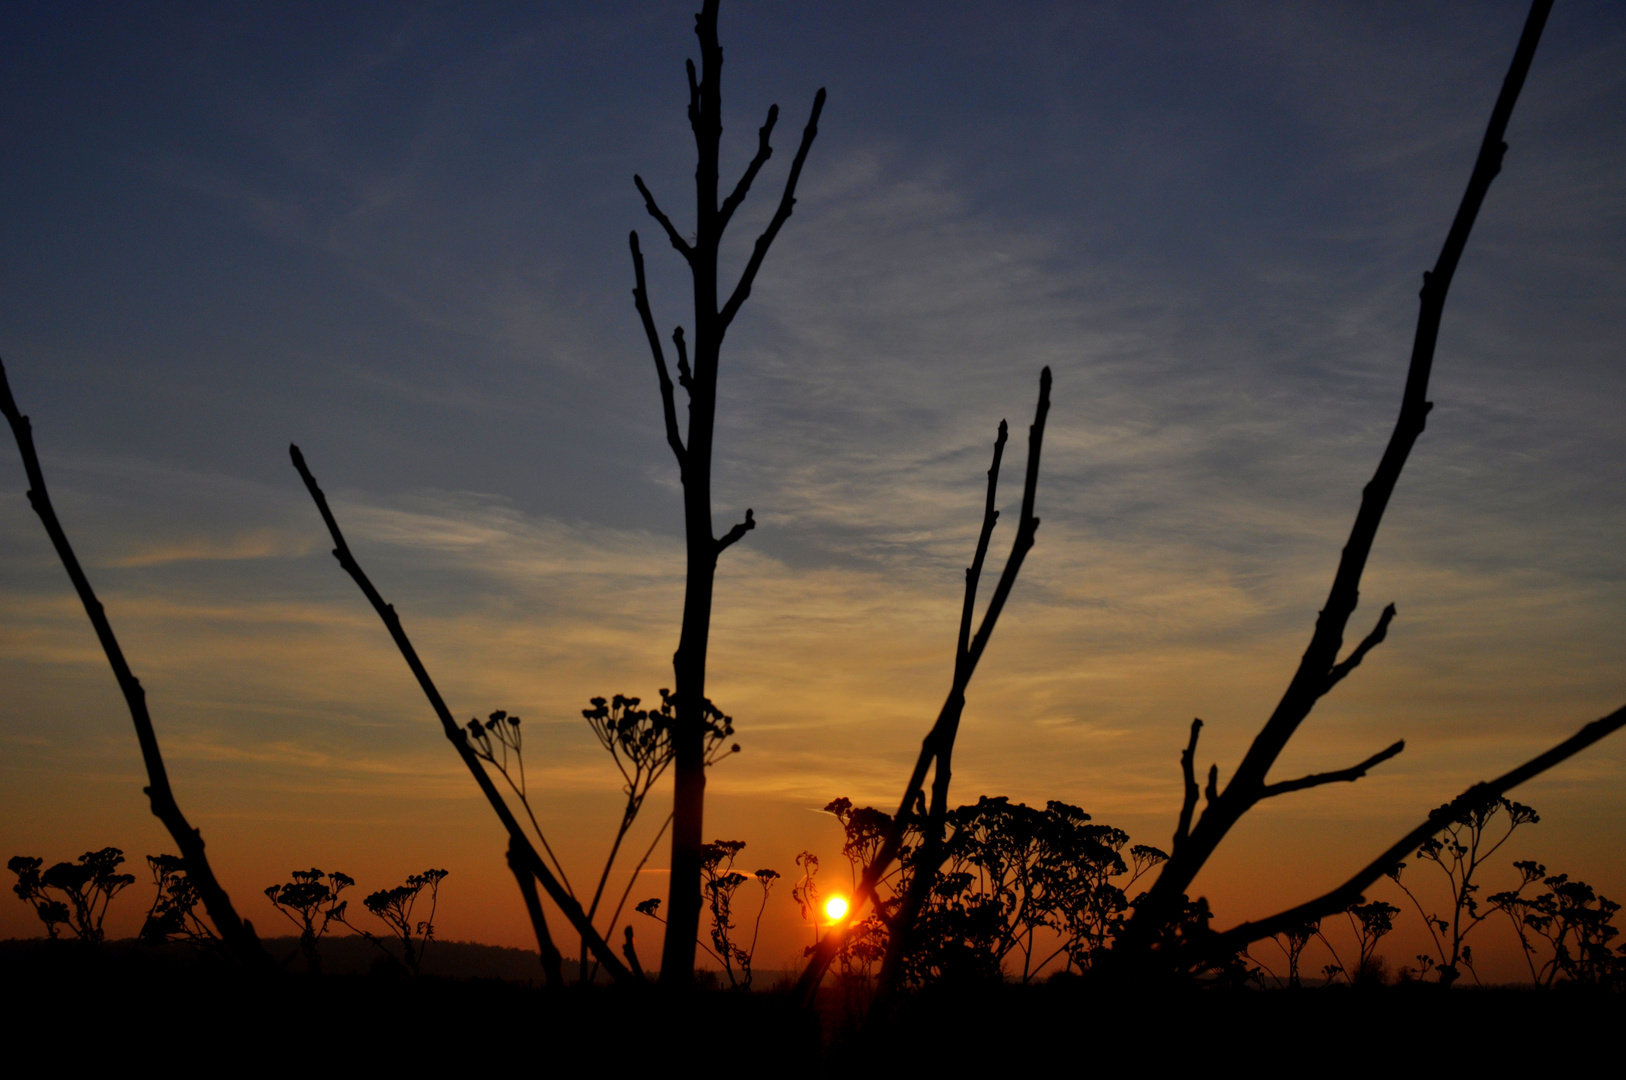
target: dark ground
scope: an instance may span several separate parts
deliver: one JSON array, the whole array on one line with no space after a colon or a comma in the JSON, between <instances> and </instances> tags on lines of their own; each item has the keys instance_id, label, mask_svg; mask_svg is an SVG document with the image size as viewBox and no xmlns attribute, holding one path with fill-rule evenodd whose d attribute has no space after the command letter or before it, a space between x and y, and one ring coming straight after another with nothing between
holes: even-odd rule
<instances>
[{"instance_id":1,"label":"dark ground","mask_svg":"<svg viewBox=\"0 0 1626 1080\"><path fill-rule=\"evenodd\" d=\"M840 1074L894 1078L902 1070L925 1068L949 1076L975 1071L1054 1073L1329 1074L1594 1073L1619 1076L1626 1028L1626 996L1414 985L1366 990L1110 992L1071 981L1044 985L943 988L910 1000L890 1022L860 1033L834 992L817 1015L799 1011L781 994L705 991L674 999L658 992L596 987L551 991L508 978L405 977L381 964L369 974L255 976L185 953L114 946L98 952L67 942L0 942L0 978L8 1000L0 1022L10 1064L51 1054L56 1066L29 1073L119 1072L127 1063L252 1075L314 1071L331 1076L381 1068L497 1068L524 1063L540 1071L562 1064L591 1063L595 1074L621 1075L670 1063L672 1048L680 1046L685 1076L700 1070L776 1078Z\"/></svg>"}]
</instances>

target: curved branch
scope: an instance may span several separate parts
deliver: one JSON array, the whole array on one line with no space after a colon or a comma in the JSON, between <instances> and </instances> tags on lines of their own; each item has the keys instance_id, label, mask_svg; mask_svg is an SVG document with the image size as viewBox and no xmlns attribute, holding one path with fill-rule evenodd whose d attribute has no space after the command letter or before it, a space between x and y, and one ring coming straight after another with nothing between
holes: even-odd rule
<instances>
[{"instance_id":1,"label":"curved branch","mask_svg":"<svg viewBox=\"0 0 1626 1080\"><path fill-rule=\"evenodd\" d=\"M126 661L103 608L76 557L51 503L33 440L30 420L18 410L3 365L0 361L0 409L13 431L29 484L27 499L40 519L82 603L130 711L149 783L144 790L153 813L163 823L180 849L187 877L195 886L226 947L238 961L254 968L269 968L270 962L250 922L240 917L211 870L200 831L191 826L175 800L145 699L145 692Z\"/></svg>"},{"instance_id":2,"label":"curved branch","mask_svg":"<svg viewBox=\"0 0 1626 1080\"><path fill-rule=\"evenodd\" d=\"M1261 799L1338 782L1352 782L1364 776L1368 770L1402 752L1405 746L1404 740L1400 740L1356 765L1342 770L1310 775L1293 780L1268 785L1262 790Z\"/></svg>"}]
</instances>

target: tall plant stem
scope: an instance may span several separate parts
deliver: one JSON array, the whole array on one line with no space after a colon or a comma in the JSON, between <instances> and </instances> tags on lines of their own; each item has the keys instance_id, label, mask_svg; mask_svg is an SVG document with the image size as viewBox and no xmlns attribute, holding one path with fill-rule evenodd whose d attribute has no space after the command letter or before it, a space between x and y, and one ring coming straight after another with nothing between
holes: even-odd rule
<instances>
[{"instance_id":1,"label":"tall plant stem","mask_svg":"<svg viewBox=\"0 0 1626 1080\"><path fill-rule=\"evenodd\" d=\"M188 879L196 886L198 893L225 946L238 961L254 968L269 968L271 963L249 921L238 916L226 892L213 874L200 832L192 827L175 800L147 706L143 687L128 665L105 612L81 566L52 505L35 448L29 418L20 412L11 392L4 366L0 361L0 412L6 416L18 446L29 484L27 499L40 519L84 607L130 712L149 782L145 790L153 814L162 822L179 847Z\"/></svg>"},{"instance_id":2,"label":"tall plant stem","mask_svg":"<svg viewBox=\"0 0 1626 1080\"><path fill-rule=\"evenodd\" d=\"M511 863L532 874L617 982L632 981L631 972L597 934L578 903L539 856L524 829L482 765L412 645L392 605L386 603L355 560L322 491L297 446L290 446L290 455L335 544L333 554L379 615L442 725L443 731L465 764L507 832L509 838ZM548 940L545 922L539 922L540 905L531 906L527 896L527 905L540 947Z\"/></svg>"},{"instance_id":3,"label":"tall plant stem","mask_svg":"<svg viewBox=\"0 0 1626 1080\"><path fill-rule=\"evenodd\" d=\"M736 285L724 301L717 282L719 243L729 221L772 151L769 141L779 110L770 108L755 155L730 195L719 204L719 153L722 130L719 84L723 53L717 38L717 0L706 0L695 20L701 55L700 71L688 62L688 114L697 149L695 234L692 242L683 238L639 176L634 178L647 209L691 270L694 303L693 368L681 328L674 333L679 381L689 398L687 442L679 430L674 389L648 299L642 254L635 231L629 239L635 272L635 303L652 352L661 393L665 436L678 463L683 487L687 558L685 595L679 643L673 659L675 684L673 836L668 914L660 978L663 985L682 989L691 983L701 908L701 866L705 779L705 694L710 620L718 555L756 525L751 511L721 539L713 534L711 475L720 347L729 326L745 301L769 247L793 211L796 184L815 135L826 92L819 90L776 211L758 240Z\"/></svg>"}]
</instances>

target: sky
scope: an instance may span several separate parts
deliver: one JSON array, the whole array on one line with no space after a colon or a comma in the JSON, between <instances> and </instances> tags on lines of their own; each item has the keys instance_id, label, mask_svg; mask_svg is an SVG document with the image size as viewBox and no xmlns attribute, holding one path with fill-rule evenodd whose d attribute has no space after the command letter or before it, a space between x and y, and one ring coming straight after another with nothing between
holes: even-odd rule
<instances>
[{"instance_id":1,"label":"sky","mask_svg":"<svg viewBox=\"0 0 1626 1080\"><path fill-rule=\"evenodd\" d=\"M770 214L815 90L830 94L794 208L723 348L714 495L719 533L751 507L759 527L722 557L708 692L735 720L742 751L711 771L706 834L748 843L740 862L793 876L796 852L814 850L830 885L847 878L830 798L892 807L949 683L957 613L997 422L1013 426L991 564L1008 552L1039 369L1055 372L1033 549L972 688L955 760L954 799L1063 800L1166 848L1180 801L1178 755L1194 715L1223 782L1288 683L1397 410L1421 284L1454 214L1525 14L1521 4L724 4L724 177L744 168L768 105L781 106L775 153L724 244L727 284ZM594 877L619 814L619 779L579 715L591 697L669 687L682 595L681 487L661 427L657 386L632 300L627 231L643 235L657 325L692 324L684 273L632 186L640 173L685 233L694 219L683 60L695 54L691 4L79 4L8 4L0 14L0 355L34 431L54 501L148 696L177 793L239 908L265 933L286 929L260 893L298 867L345 870L367 891L445 866L438 936L523 946L530 931L502 858L503 837L376 618L340 568L286 454L299 443L370 576L396 608L456 715L522 715L533 804L574 879ZM1272 776L1342 768L1403 737L1406 752L1362 781L1269 801L1247 817L1196 882L1223 926L1292 905L1340 882L1437 805L1624 703L1626 375L1626 9L1568 0L1552 15L1444 314L1428 421L1378 535L1351 641L1392 601L1400 611L1385 644L1316 709ZM58 860L112 843L132 859L173 847L147 809L130 720L77 600L25 498L20 458L7 440L0 468L0 849ZM1542 812L1487 869L1487 892L1512 885L1512 859L1536 858L1626 900L1626 745L1617 736L1515 793ZM789 966L809 933L784 887L767 902L759 965ZM1521 965L1505 927L1483 928L1485 976L1515 978ZM133 934L152 891L144 881L114 905L109 930ZM1424 944L1413 911L1383 950L1398 965ZM663 786L630 840L641 854L670 802ZM5 902L0 937L39 932L26 906ZM665 895L665 852L657 849L633 895Z\"/></svg>"}]
</instances>

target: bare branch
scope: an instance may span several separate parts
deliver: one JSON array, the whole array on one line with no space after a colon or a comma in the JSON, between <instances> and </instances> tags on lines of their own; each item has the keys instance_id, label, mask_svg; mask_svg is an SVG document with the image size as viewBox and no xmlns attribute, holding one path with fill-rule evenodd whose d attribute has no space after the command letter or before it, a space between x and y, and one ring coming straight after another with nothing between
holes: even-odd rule
<instances>
[{"instance_id":1,"label":"bare branch","mask_svg":"<svg viewBox=\"0 0 1626 1080\"><path fill-rule=\"evenodd\" d=\"M635 270L635 303L649 342L659 381L667 439L681 470L686 466L687 454L680 435L675 409L674 392L648 300L644 264L637 233L633 230L628 237ZM680 328L675 337L678 342L680 376L686 376L686 362L684 358Z\"/></svg>"},{"instance_id":2,"label":"bare branch","mask_svg":"<svg viewBox=\"0 0 1626 1080\"><path fill-rule=\"evenodd\" d=\"M564 985L562 973L562 958L551 937L533 877L511 841L507 853L507 862L516 879L538 942L539 953L547 985L551 987L560 987Z\"/></svg>"},{"instance_id":3,"label":"bare branch","mask_svg":"<svg viewBox=\"0 0 1626 1080\"><path fill-rule=\"evenodd\" d=\"M748 508L745 517L744 521L733 526L727 534L716 541L716 553L718 554L742 538L749 531L755 528L755 523L752 509Z\"/></svg>"},{"instance_id":4,"label":"bare branch","mask_svg":"<svg viewBox=\"0 0 1626 1080\"><path fill-rule=\"evenodd\" d=\"M29 486L26 497L40 519L82 603L130 711L149 782L146 792L151 810L165 826L180 849L187 877L195 886L226 947L238 961L252 967L268 967L270 962L250 922L237 915L228 895L212 873L200 832L191 826L175 800L145 698L145 692L126 661L104 609L78 561L51 503L37 454L28 417L21 414L10 389L3 362L0 362L0 410L10 425L22 459Z\"/></svg>"},{"instance_id":5,"label":"bare branch","mask_svg":"<svg viewBox=\"0 0 1626 1080\"><path fill-rule=\"evenodd\" d=\"M1042 371L1034 423L1030 426L1029 451L1021 516L1013 549L975 639L963 652L964 663L957 663L954 681L934 725L924 740L889 834L852 895L846 919L821 938L795 989L797 999L810 1004L828 967L838 953L847 929L856 923L862 907L874 898L876 886L883 879L899 851L909 810L922 798L926 774L935 759L943 773L934 779L934 789L940 781L946 787L948 776L942 759L950 754L965 700L964 695L1033 539L1040 521L1034 514L1039 464L1052 380L1047 366ZM916 876L936 872L922 860L916 867ZM906 925L906 918L898 918L897 927ZM996 453L1002 453L1002 445L996 444Z\"/></svg>"},{"instance_id":6,"label":"bare branch","mask_svg":"<svg viewBox=\"0 0 1626 1080\"><path fill-rule=\"evenodd\" d=\"M659 207L639 175L634 175L635 184L645 199L647 210L663 228L675 249L687 260L693 260L693 248L678 232L670 220Z\"/></svg>"},{"instance_id":7,"label":"bare branch","mask_svg":"<svg viewBox=\"0 0 1626 1080\"><path fill-rule=\"evenodd\" d=\"M539 856L519 822L475 754L404 631L397 613L381 596L355 560L321 490L297 446L290 445L290 455L335 544L334 555L344 570L350 575L384 623L451 742L508 833L513 858L540 883L606 969L619 983L631 980L631 973L594 929L576 900L561 884Z\"/></svg>"},{"instance_id":8,"label":"bare branch","mask_svg":"<svg viewBox=\"0 0 1626 1080\"><path fill-rule=\"evenodd\" d=\"M1205 792L1206 805L1211 807L1217 801L1219 796L1217 782L1218 768L1217 764L1212 764L1208 774Z\"/></svg>"},{"instance_id":9,"label":"bare branch","mask_svg":"<svg viewBox=\"0 0 1626 1080\"><path fill-rule=\"evenodd\" d=\"M1391 603L1385 607L1376 626L1346 659L1334 667L1328 675L1322 694L1326 693L1358 666L1370 650L1385 640L1387 630L1396 613L1395 605Z\"/></svg>"},{"instance_id":10,"label":"bare branch","mask_svg":"<svg viewBox=\"0 0 1626 1080\"><path fill-rule=\"evenodd\" d=\"M771 156L770 136L778 118L778 109L776 104L770 107L765 124L759 131L759 148L733 191L724 201L720 209L717 230L719 235L725 230L734 212L745 198L753 181L763 165Z\"/></svg>"},{"instance_id":11,"label":"bare branch","mask_svg":"<svg viewBox=\"0 0 1626 1080\"><path fill-rule=\"evenodd\" d=\"M810 118L790 170L780 204L766 229L756 242L751 256L735 289L719 314L719 329L726 330L750 293L754 279L775 237L792 212L795 201L795 189L805 160L817 132L817 123L826 99L826 89L820 88L816 95Z\"/></svg>"},{"instance_id":12,"label":"bare branch","mask_svg":"<svg viewBox=\"0 0 1626 1080\"><path fill-rule=\"evenodd\" d=\"M976 635L967 653L966 684L988 642L1028 551L1032 548L1040 521L1034 514L1040 456L1048 411L1052 378L1049 367L1045 366L1041 372L1039 397L1034 423L1030 425L1029 446L1021 514L1012 551Z\"/></svg>"},{"instance_id":13,"label":"bare branch","mask_svg":"<svg viewBox=\"0 0 1626 1080\"><path fill-rule=\"evenodd\" d=\"M1183 800L1172 847L1176 850L1189 834L1189 830L1199 793L1199 789L1195 776L1194 756L1203 722L1200 718L1194 718L1191 724L1188 745L1181 755L1180 761L1184 784Z\"/></svg>"},{"instance_id":14,"label":"bare branch","mask_svg":"<svg viewBox=\"0 0 1626 1080\"><path fill-rule=\"evenodd\" d=\"M1352 782L1364 776L1371 768L1398 755L1405 748L1404 740L1400 740L1355 766L1332 772L1313 774L1293 780L1267 785L1260 798L1267 798L1279 795L1338 782Z\"/></svg>"},{"instance_id":15,"label":"bare branch","mask_svg":"<svg viewBox=\"0 0 1626 1080\"><path fill-rule=\"evenodd\" d=\"M1241 925L1211 937L1202 950L1208 957L1216 957L1245 948L1250 943L1337 912L1359 901L1364 890L1383 876L1390 873L1422 843L1470 811L1483 808L1512 789L1564 761L1626 725L1626 706L1583 727L1578 733L1495 780L1470 787L1450 803L1430 813L1426 821L1414 828L1355 876L1327 894L1270 917Z\"/></svg>"},{"instance_id":16,"label":"bare branch","mask_svg":"<svg viewBox=\"0 0 1626 1080\"><path fill-rule=\"evenodd\" d=\"M1393 431L1374 474L1366 487L1325 603L1298 668L1275 709L1253 741L1223 793L1198 822L1181 851L1173 855L1133 916L1131 937L1146 944L1172 916L1188 887L1229 830L1262 796L1268 772L1318 700L1328 690L1348 621L1358 603L1360 582L1380 524L1404 466L1432 407L1426 396L1447 291L1488 188L1499 171L1506 147L1502 139L1551 7L1551 0L1535 0L1500 92L1463 198L1433 270L1425 275L1420 308L1402 403Z\"/></svg>"},{"instance_id":17,"label":"bare branch","mask_svg":"<svg viewBox=\"0 0 1626 1080\"><path fill-rule=\"evenodd\" d=\"M1002 419L999 425L991 464L987 474L988 482L984 517L972 565L966 569L966 580L961 619L956 647L956 674L968 655L970 635L976 594L992 533L999 515L995 505L999 472L1004 448L1008 440L1008 424Z\"/></svg>"}]
</instances>

